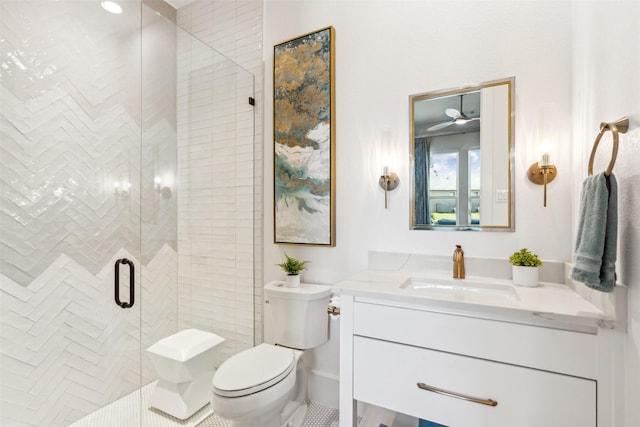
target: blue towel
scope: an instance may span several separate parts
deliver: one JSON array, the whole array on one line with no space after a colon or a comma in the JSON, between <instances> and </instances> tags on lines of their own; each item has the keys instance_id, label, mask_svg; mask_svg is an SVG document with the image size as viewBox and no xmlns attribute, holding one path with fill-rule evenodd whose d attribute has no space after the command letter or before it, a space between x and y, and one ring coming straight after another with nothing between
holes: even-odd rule
<instances>
[{"instance_id":1,"label":"blue towel","mask_svg":"<svg viewBox=\"0 0 640 427\"><path fill-rule=\"evenodd\" d=\"M581 197L578 228L572 270L570 276L573 280L584 283L589 287L604 292L612 292L616 283L615 265L617 249L617 183L613 174L607 177L603 172L599 174L587 177L583 184Z\"/></svg>"}]
</instances>

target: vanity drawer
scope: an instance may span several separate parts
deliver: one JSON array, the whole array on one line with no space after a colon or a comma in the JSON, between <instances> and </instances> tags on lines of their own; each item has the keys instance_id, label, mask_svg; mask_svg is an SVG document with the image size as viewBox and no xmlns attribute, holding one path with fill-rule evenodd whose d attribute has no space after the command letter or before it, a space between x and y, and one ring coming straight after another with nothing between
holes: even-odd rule
<instances>
[{"instance_id":1,"label":"vanity drawer","mask_svg":"<svg viewBox=\"0 0 640 427\"><path fill-rule=\"evenodd\" d=\"M370 303L355 302L353 334L422 347L507 363L586 378L595 378L597 373L598 340L596 335L485 319Z\"/></svg>"},{"instance_id":2,"label":"vanity drawer","mask_svg":"<svg viewBox=\"0 0 640 427\"><path fill-rule=\"evenodd\" d=\"M353 373L354 399L453 427L596 427L596 381L584 379L501 363L364 337L354 336ZM418 383L459 394L496 401L496 407L424 390L418 387Z\"/></svg>"}]
</instances>

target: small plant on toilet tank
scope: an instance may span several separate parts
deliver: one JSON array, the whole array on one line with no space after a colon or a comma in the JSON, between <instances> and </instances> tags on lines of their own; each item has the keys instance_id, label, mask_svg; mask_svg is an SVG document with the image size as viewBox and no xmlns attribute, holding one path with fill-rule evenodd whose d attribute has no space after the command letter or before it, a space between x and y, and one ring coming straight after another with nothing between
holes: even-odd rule
<instances>
[{"instance_id":1,"label":"small plant on toilet tank","mask_svg":"<svg viewBox=\"0 0 640 427\"><path fill-rule=\"evenodd\" d=\"M526 248L522 248L521 250L513 253L509 258L509 260L512 265L512 275L514 284L524 286L538 286L539 269L538 267L542 265L542 261L539 259L538 255L531 252Z\"/></svg>"},{"instance_id":2,"label":"small plant on toilet tank","mask_svg":"<svg viewBox=\"0 0 640 427\"><path fill-rule=\"evenodd\" d=\"M285 252L285 261L277 265L282 268L285 273L287 274L285 282L285 286L290 287L298 287L300 283L300 273L306 269L306 264L311 261L301 261L289 256Z\"/></svg>"}]
</instances>

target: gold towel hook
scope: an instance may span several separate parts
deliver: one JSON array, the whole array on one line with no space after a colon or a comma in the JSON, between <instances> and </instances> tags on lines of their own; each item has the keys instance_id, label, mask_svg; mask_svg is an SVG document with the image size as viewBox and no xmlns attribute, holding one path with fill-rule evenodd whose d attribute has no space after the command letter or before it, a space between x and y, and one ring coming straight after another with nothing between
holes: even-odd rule
<instances>
[{"instance_id":1,"label":"gold towel hook","mask_svg":"<svg viewBox=\"0 0 640 427\"><path fill-rule=\"evenodd\" d=\"M600 125L600 131L595 140L590 156L588 167L588 174L589 176L593 175L593 164L596 151L602 137L606 131L611 131L613 136L613 145L611 159L605 173L606 176L610 176L616 161L618 149L619 137L619 133L626 133L629 126L629 121L628 117L624 117L616 121L610 123L602 122Z\"/></svg>"}]
</instances>

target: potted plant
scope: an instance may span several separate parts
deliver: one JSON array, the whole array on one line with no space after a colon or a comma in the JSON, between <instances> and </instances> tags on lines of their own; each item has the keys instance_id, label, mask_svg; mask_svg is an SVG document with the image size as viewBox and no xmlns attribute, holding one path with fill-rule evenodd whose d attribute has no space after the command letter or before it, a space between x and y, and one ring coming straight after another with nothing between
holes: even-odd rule
<instances>
[{"instance_id":1,"label":"potted plant","mask_svg":"<svg viewBox=\"0 0 640 427\"><path fill-rule=\"evenodd\" d=\"M300 284L300 278L299 274L306 269L306 265L310 261L301 261L289 256L285 253L286 260L280 264L276 264L287 274L285 282L285 286L290 287L298 287Z\"/></svg>"},{"instance_id":2,"label":"potted plant","mask_svg":"<svg viewBox=\"0 0 640 427\"><path fill-rule=\"evenodd\" d=\"M542 265L542 261L539 259L538 255L531 252L526 248L522 248L521 250L513 253L509 258L509 260L512 265L512 276L514 284L524 286L538 286L539 271L538 267Z\"/></svg>"}]
</instances>

